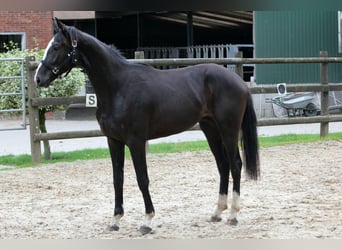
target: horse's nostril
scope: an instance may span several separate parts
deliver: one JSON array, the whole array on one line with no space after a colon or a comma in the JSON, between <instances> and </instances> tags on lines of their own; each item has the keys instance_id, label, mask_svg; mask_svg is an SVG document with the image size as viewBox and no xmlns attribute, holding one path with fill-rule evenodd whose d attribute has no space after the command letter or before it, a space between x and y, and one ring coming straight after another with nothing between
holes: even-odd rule
<instances>
[{"instance_id":1,"label":"horse's nostril","mask_svg":"<svg viewBox=\"0 0 342 250\"><path fill-rule=\"evenodd\" d=\"M36 83L39 84L40 83L40 79L37 75L36 79Z\"/></svg>"}]
</instances>

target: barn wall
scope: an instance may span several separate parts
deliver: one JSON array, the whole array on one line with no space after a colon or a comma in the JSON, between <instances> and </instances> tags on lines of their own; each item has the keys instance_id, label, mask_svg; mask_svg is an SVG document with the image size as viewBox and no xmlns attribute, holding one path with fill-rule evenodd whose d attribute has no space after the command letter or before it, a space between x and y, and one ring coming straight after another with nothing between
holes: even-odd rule
<instances>
[{"instance_id":1,"label":"barn wall","mask_svg":"<svg viewBox=\"0 0 342 250\"><path fill-rule=\"evenodd\" d=\"M323 50L328 51L329 56L336 57L342 56L338 51L338 15L337 11L318 11L258 11L254 13L254 21L255 57L259 58L280 57L314 57L319 56L319 52ZM316 83L320 81L319 68L318 64L281 64L277 65L256 65L256 82L259 84L284 82L291 83ZM329 67L329 82L342 82L342 64L331 64Z\"/></svg>"}]
</instances>

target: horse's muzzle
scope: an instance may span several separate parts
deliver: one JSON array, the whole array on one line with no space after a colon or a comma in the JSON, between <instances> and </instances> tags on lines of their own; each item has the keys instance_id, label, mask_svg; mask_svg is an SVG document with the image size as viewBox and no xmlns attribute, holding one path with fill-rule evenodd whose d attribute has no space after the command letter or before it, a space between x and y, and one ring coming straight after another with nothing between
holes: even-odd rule
<instances>
[{"instance_id":1,"label":"horse's muzzle","mask_svg":"<svg viewBox=\"0 0 342 250\"><path fill-rule=\"evenodd\" d=\"M37 85L37 87L48 87L49 86L49 82L42 82L39 76L36 76L35 79L35 81Z\"/></svg>"}]
</instances>

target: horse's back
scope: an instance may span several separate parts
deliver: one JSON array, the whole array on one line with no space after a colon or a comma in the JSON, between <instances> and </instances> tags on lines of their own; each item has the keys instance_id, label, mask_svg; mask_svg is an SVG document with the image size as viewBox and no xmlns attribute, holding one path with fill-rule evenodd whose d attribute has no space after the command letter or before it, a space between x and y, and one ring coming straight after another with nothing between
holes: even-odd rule
<instances>
[{"instance_id":1,"label":"horse's back","mask_svg":"<svg viewBox=\"0 0 342 250\"><path fill-rule=\"evenodd\" d=\"M143 72L149 78L145 80L147 86L144 86L145 90L149 92L150 97L160 105L166 106L168 102L171 106L196 107L200 108L203 115L211 111L211 105L216 104L225 106L230 105L235 106L240 104L244 105L250 90L247 85L239 75L218 64L208 63L210 64L200 64L177 69L163 70L159 70L151 68Z\"/></svg>"}]
</instances>

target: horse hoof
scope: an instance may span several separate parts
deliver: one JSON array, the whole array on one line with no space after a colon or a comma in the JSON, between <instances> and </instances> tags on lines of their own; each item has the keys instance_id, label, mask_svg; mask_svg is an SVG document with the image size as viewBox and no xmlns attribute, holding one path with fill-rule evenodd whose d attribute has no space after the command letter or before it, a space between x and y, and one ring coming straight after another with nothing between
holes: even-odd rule
<instances>
[{"instance_id":1,"label":"horse hoof","mask_svg":"<svg viewBox=\"0 0 342 250\"><path fill-rule=\"evenodd\" d=\"M229 219L227 220L227 224L231 225L232 226L236 226L238 224L238 220L235 218L231 219Z\"/></svg>"},{"instance_id":2,"label":"horse hoof","mask_svg":"<svg viewBox=\"0 0 342 250\"><path fill-rule=\"evenodd\" d=\"M221 217L214 215L212 217L211 215L210 222L219 222L223 219Z\"/></svg>"},{"instance_id":3,"label":"horse hoof","mask_svg":"<svg viewBox=\"0 0 342 250\"><path fill-rule=\"evenodd\" d=\"M149 234L152 230L152 228L144 225L142 226L141 226L139 230L142 234L143 235Z\"/></svg>"},{"instance_id":4,"label":"horse hoof","mask_svg":"<svg viewBox=\"0 0 342 250\"><path fill-rule=\"evenodd\" d=\"M108 227L109 231L118 231L119 230L119 226L115 224L113 225Z\"/></svg>"}]
</instances>

